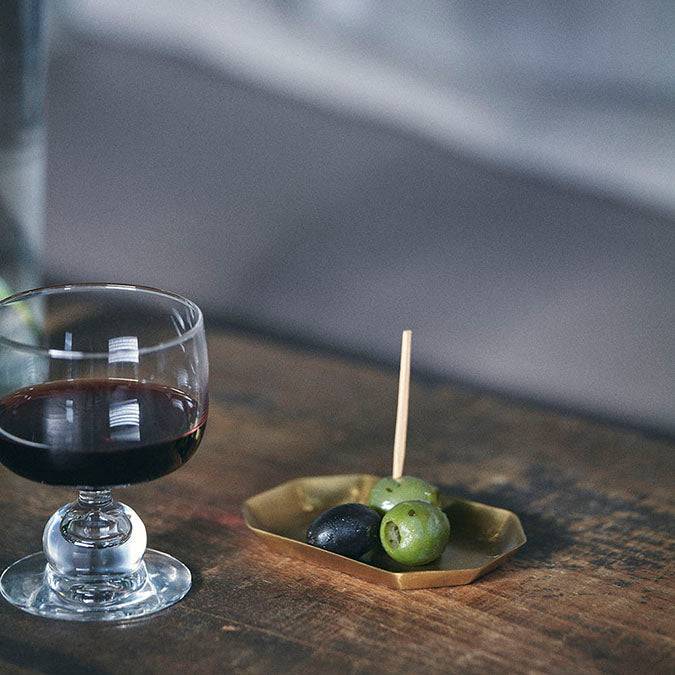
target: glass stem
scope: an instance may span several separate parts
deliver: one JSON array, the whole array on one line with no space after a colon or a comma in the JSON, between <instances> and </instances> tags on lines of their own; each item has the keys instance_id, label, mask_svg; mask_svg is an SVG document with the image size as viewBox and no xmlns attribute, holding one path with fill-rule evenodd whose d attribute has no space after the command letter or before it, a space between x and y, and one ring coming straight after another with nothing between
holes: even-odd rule
<instances>
[{"instance_id":1,"label":"glass stem","mask_svg":"<svg viewBox=\"0 0 675 675\"><path fill-rule=\"evenodd\" d=\"M128 539L131 533L132 524L120 504L113 501L110 489L81 489L79 493L78 500L70 505L65 511L60 525L62 536L71 543L84 547L105 548L119 545Z\"/></svg>"},{"instance_id":2,"label":"glass stem","mask_svg":"<svg viewBox=\"0 0 675 675\"><path fill-rule=\"evenodd\" d=\"M113 502L110 489L88 490L83 489L79 491L78 502L81 507L88 510L101 509L111 505Z\"/></svg>"}]
</instances>

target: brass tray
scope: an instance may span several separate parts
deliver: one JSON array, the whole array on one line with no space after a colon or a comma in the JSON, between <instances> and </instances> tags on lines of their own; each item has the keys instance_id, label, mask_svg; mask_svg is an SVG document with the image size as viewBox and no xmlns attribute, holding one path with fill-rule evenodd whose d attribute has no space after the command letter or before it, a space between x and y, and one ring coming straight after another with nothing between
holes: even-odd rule
<instances>
[{"instance_id":1,"label":"brass tray","mask_svg":"<svg viewBox=\"0 0 675 675\"><path fill-rule=\"evenodd\" d=\"M297 478L252 497L244 503L243 512L246 525L274 551L299 558L376 583L396 589L414 589L467 584L502 564L527 541L518 517L510 511L467 500L442 495L443 508L451 524L450 540L441 558L427 565L416 567L409 567L396 563L384 554L370 563L360 562L304 543L307 526L323 511L338 504L350 502L365 503L370 489L379 477L363 474Z\"/></svg>"}]
</instances>

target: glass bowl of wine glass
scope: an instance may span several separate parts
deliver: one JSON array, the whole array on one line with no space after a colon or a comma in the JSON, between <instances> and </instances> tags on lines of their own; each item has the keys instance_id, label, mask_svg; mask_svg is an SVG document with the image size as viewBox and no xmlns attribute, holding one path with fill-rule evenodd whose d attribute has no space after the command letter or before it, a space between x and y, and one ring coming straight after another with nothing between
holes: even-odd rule
<instances>
[{"instance_id":1,"label":"glass bowl of wine glass","mask_svg":"<svg viewBox=\"0 0 675 675\"><path fill-rule=\"evenodd\" d=\"M192 579L187 567L167 554L147 549L144 523L132 509L112 498L110 489L157 479L183 466L195 452L203 436L208 412L208 366L203 314L193 302L174 294L142 286L92 283L48 287L19 293L0 302L0 462L13 472L33 481L79 489L78 499L54 512L43 532L43 551L23 558L6 569L0 579L0 591L7 601L30 613L55 618L84 621L129 619L144 616L174 604L188 592Z\"/></svg>"}]
</instances>

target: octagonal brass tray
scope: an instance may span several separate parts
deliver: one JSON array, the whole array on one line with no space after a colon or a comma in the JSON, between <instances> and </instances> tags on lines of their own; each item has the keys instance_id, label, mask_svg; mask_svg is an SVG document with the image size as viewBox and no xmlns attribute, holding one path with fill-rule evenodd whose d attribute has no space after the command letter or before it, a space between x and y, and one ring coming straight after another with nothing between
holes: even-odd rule
<instances>
[{"instance_id":1,"label":"octagonal brass tray","mask_svg":"<svg viewBox=\"0 0 675 675\"><path fill-rule=\"evenodd\" d=\"M467 584L502 564L527 541L518 517L510 511L442 494L442 506L451 524L450 540L442 556L430 564L418 567L408 567L397 563L383 553L368 563L354 560L304 543L307 527L321 512L335 505L350 502L365 503L370 489L379 477L364 474L306 477L295 479L252 497L244 503L243 512L246 525L274 551L306 560L325 567L397 589L414 589Z\"/></svg>"}]
</instances>

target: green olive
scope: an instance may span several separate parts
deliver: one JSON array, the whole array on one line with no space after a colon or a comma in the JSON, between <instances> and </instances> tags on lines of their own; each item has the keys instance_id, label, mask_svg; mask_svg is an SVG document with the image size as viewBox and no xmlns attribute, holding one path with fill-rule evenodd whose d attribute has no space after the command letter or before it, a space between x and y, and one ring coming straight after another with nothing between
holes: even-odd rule
<instances>
[{"instance_id":1,"label":"green olive","mask_svg":"<svg viewBox=\"0 0 675 675\"><path fill-rule=\"evenodd\" d=\"M402 501L419 500L426 501L436 506L441 507L440 497L438 488L417 477L411 476L403 476L397 480L390 477L381 478L371 489L369 495L368 505L382 515Z\"/></svg>"},{"instance_id":2,"label":"green olive","mask_svg":"<svg viewBox=\"0 0 675 675\"><path fill-rule=\"evenodd\" d=\"M380 539L386 553L396 561L406 565L421 565L431 562L441 555L449 539L450 525L446 514L437 507L425 501L416 500L400 502L384 515L380 527Z\"/></svg>"}]
</instances>

